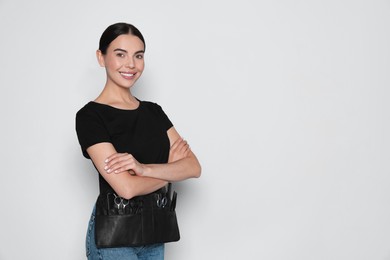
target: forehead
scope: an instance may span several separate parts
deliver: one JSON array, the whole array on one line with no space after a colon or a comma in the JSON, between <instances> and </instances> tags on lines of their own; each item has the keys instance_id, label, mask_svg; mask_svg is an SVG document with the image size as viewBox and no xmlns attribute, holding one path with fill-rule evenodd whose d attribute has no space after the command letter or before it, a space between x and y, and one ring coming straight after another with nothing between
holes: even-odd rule
<instances>
[{"instance_id":1,"label":"forehead","mask_svg":"<svg viewBox=\"0 0 390 260\"><path fill-rule=\"evenodd\" d=\"M136 36L128 34L124 34L119 36L111 42L108 48L110 50L114 50L118 48L123 49L127 51L137 51L144 50L144 45L142 41Z\"/></svg>"}]
</instances>

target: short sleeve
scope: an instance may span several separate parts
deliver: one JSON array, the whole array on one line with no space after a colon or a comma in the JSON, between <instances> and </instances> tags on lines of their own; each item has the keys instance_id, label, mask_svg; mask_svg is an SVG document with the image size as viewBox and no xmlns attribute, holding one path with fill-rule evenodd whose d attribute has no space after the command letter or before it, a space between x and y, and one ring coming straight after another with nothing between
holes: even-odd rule
<instances>
[{"instance_id":1,"label":"short sleeve","mask_svg":"<svg viewBox=\"0 0 390 260\"><path fill-rule=\"evenodd\" d=\"M157 104L156 104L160 117L162 125L166 131L170 129L173 125L172 123L162 108L162 107Z\"/></svg>"},{"instance_id":2,"label":"short sleeve","mask_svg":"<svg viewBox=\"0 0 390 260\"><path fill-rule=\"evenodd\" d=\"M87 148L95 144L103 142L111 142L111 139L107 130L98 114L93 110L92 110L85 107L77 112L76 117L76 130L79 143L83 154L86 158L90 159L90 158L87 152Z\"/></svg>"}]
</instances>

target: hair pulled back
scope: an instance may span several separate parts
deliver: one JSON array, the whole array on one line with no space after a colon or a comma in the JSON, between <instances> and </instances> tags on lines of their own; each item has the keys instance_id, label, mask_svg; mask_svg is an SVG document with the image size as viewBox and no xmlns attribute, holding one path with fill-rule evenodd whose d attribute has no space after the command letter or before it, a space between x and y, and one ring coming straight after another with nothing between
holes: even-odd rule
<instances>
[{"instance_id":1,"label":"hair pulled back","mask_svg":"<svg viewBox=\"0 0 390 260\"><path fill-rule=\"evenodd\" d=\"M99 43L99 50L100 50L102 54L106 54L107 49L111 42L117 38L119 36L125 34L129 34L137 37L142 41L144 45L144 49L146 48L145 41L143 36L139 30L134 26L132 24L124 23L115 23L106 28L106 29L101 36Z\"/></svg>"}]
</instances>

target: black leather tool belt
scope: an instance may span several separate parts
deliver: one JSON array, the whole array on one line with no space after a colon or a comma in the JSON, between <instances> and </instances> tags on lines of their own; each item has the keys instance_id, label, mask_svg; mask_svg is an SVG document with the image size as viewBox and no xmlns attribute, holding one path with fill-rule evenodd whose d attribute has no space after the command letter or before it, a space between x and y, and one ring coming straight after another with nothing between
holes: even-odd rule
<instances>
[{"instance_id":1,"label":"black leather tool belt","mask_svg":"<svg viewBox=\"0 0 390 260\"><path fill-rule=\"evenodd\" d=\"M142 196L135 197L129 200L122 198L111 192L99 195L96 204L95 231L95 236L96 246L99 248L132 246L139 246L157 243L162 243L178 241L180 237L175 210L176 206L177 193L171 191L171 183L168 186L150 194Z\"/></svg>"}]
</instances>

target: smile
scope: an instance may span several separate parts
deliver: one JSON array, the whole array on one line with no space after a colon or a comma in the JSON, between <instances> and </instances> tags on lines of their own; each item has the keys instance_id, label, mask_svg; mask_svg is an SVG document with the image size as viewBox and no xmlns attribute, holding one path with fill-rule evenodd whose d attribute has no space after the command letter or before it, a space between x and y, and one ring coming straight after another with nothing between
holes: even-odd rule
<instances>
[{"instance_id":1,"label":"smile","mask_svg":"<svg viewBox=\"0 0 390 260\"><path fill-rule=\"evenodd\" d=\"M135 75L135 73L130 73L120 72L121 75L125 77L131 77Z\"/></svg>"}]
</instances>

